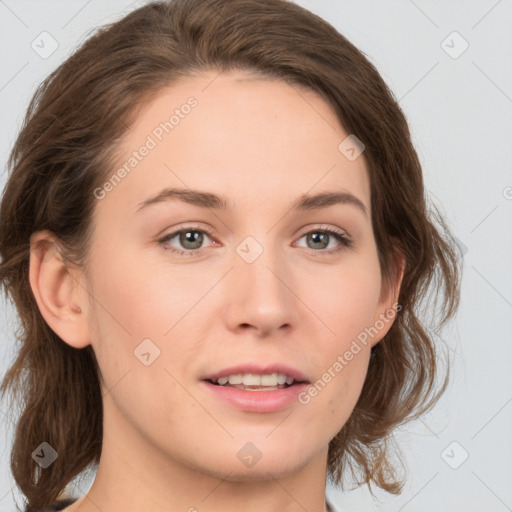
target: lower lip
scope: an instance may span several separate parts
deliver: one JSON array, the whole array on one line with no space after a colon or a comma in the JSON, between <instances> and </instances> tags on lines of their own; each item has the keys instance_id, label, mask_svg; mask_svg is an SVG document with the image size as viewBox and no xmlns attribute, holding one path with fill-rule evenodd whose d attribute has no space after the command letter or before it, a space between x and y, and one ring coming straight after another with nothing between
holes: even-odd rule
<instances>
[{"instance_id":1,"label":"lower lip","mask_svg":"<svg viewBox=\"0 0 512 512\"><path fill-rule=\"evenodd\" d=\"M202 381L206 388L216 396L237 408L244 411L264 413L276 412L298 401L298 395L307 388L308 383L301 383L277 390L267 391L248 391L230 387L215 385L208 381Z\"/></svg>"}]
</instances>

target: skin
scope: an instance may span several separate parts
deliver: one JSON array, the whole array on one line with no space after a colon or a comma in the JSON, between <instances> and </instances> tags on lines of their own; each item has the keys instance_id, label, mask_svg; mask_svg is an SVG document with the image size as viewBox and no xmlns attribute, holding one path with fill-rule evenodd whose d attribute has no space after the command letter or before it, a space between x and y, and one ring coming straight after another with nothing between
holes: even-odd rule
<instances>
[{"instance_id":1,"label":"skin","mask_svg":"<svg viewBox=\"0 0 512 512\"><path fill-rule=\"evenodd\" d=\"M312 383L318 380L362 331L392 309L401 280L381 299L381 276L371 219L351 204L337 204L318 210L294 213L289 206L302 194L346 190L361 200L370 214L370 185L364 155L350 162L337 148L348 135L327 103L318 94L278 81L233 71L220 74L211 72L189 77L163 90L143 110L121 143L119 165L144 143L151 130L194 95L199 104L112 190L96 202L93 240L86 273L64 265L50 232L37 232L31 237L30 282L42 316L63 341L78 349L92 345L100 366L104 405L103 452L93 487L66 512L169 511L324 511L328 444L352 413L366 377L371 347L380 341L392 325L391 319L307 405L296 402L275 413L244 412L206 393L200 379L207 374L242 362L283 363L300 370ZM176 201L160 202L137 212L138 204L167 187L191 188L227 195L234 210L222 212ZM164 244L169 248L195 250L200 256L183 256L166 249L156 240L192 224L195 229L211 228L213 236L204 233L203 243L182 245L178 235ZM353 240L353 247L344 247L333 236L325 238L324 246L304 235L335 227ZM160 355L147 367L133 354L137 346L148 337L160 350ZM250 235L264 250L254 262L248 263L235 250ZM261 451L261 459L250 468L242 463L236 453L249 441ZM340 253L319 254L339 246Z\"/></svg>"}]
</instances>

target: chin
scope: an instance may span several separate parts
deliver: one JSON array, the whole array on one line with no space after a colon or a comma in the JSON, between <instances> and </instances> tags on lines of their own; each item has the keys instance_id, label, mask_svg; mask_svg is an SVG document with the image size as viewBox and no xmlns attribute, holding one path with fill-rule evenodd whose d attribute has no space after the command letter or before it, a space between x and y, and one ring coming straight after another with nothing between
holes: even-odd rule
<instances>
[{"instance_id":1,"label":"chin","mask_svg":"<svg viewBox=\"0 0 512 512\"><path fill-rule=\"evenodd\" d=\"M283 479L291 476L299 471L305 464L299 465L281 464L267 464L259 463L251 468L240 468L239 465L224 465L224 472L219 467L213 468L209 468L202 471L216 478L232 482L268 481L278 479Z\"/></svg>"},{"instance_id":2,"label":"chin","mask_svg":"<svg viewBox=\"0 0 512 512\"><path fill-rule=\"evenodd\" d=\"M221 450L214 460L208 460L202 459L196 469L215 477L229 481L239 481L270 480L289 477L304 467L315 457L312 450L308 457L308 451L303 447L296 448L284 445L272 450L268 446L259 453L249 445L245 445L245 450L233 451L233 457L226 456L232 449Z\"/></svg>"}]
</instances>

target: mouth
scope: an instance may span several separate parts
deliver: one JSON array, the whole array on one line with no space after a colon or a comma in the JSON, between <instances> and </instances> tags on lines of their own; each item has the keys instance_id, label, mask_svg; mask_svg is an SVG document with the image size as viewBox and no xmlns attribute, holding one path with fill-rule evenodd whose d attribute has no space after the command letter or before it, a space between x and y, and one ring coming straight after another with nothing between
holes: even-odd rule
<instances>
[{"instance_id":1,"label":"mouth","mask_svg":"<svg viewBox=\"0 0 512 512\"><path fill-rule=\"evenodd\" d=\"M206 391L212 399L217 400L237 409L248 412L267 413L276 412L298 403L297 397L309 385L309 381L301 373L294 369L283 365L278 365L263 367L252 364L229 368L215 374L205 376L202 380Z\"/></svg>"},{"instance_id":2,"label":"mouth","mask_svg":"<svg viewBox=\"0 0 512 512\"><path fill-rule=\"evenodd\" d=\"M233 374L216 378L204 379L214 385L229 388L233 388L246 391L271 391L285 389L298 384L308 383L308 381L302 380L296 380L295 378L284 373L273 372L265 374L247 373L243 373Z\"/></svg>"}]
</instances>

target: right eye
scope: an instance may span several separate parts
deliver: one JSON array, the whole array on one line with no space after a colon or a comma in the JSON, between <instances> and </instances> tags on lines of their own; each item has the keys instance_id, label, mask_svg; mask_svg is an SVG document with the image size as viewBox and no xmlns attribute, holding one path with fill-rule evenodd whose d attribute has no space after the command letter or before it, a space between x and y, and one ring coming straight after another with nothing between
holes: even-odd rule
<instances>
[{"instance_id":1,"label":"right eye","mask_svg":"<svg viewBox=\"0 0 512 512\"><path fill-rule=\"evenodd\" d=\"M211 236L207 230L203 229L199 229L196 227L186 227L166 235L157 241L165 250L169 250L178 254L189 256L199 255L205 234L209 237ZM169 242L175 238L177 238L177 242L182 245L183 249L178 248L172 245L169 246Z\"/></svg>"}]
</instances>

